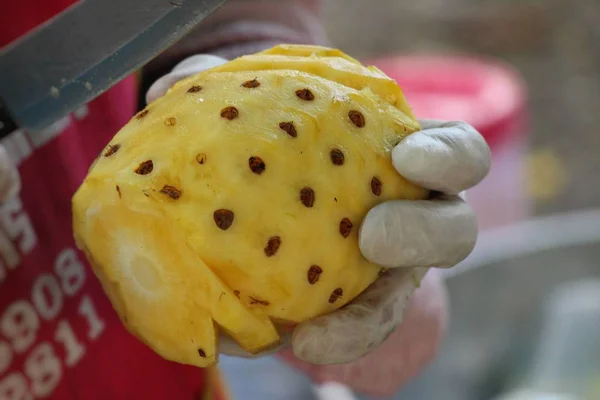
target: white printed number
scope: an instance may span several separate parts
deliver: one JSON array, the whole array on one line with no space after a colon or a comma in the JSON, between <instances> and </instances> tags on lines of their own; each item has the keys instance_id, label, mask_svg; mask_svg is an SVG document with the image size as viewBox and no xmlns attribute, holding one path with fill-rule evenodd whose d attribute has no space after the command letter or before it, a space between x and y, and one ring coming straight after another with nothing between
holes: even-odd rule
<instances>
[{"instance_id":1,"label":"white printed number","mask_svg":"<svg viewBox=\"0 0 600 400\"><path fill-rule=\"evenodd\" d=\"M0 400L33 400L33 396L29 393L28 388L28 384L27 380L23 374L15 372L10 374L3 379L0 383Z\"/></svg>"},{"instance_id":2,"label":"white printed number","mask_svg":"<svg viewBox=\"0 0 600 400\"><path fill-rule=\"evenodd\" d=\"M86 348L82 340L85 336L90 341L96 341L105 328L105 323L98 313L91 298L86 295L80 299L77 309L78 318L85 320L86 332L76 332L72 326L82 326L78 323L73 325L67 320L63 319L58 322L54 335L54 343L46 341L36 343L39 331L43 323L58 318L68 298L78 294L85 282L85 270L74 249L65 249L57 256L53 274L48 273L37 276L32 287L30 301L20 299L7 306L0 315L0 378L0 400L31 400L48 397L59 384L65 367L73 367L85 356ZM15 354L26 354L22 372L9 372Z\"/></svg>"},{"instance_id":3,"label":"white printed number","mask_svg":"<svg viewBox=\"0 0 600 400\"><path fill-rule=\"evenodd\" d=\"M85 272L83 264L79 260L74 250L69 248L61 252L57 258L55 265L55 272L59 277L61 281L61 288L67 296L73 296L82 286L85 280Z\"/></svg>"},{"instance_id":4,"label":"white printed number","mask_svg":"<svg viewBox=\"0 0 600 400\"><path fill-rule=\"evenodd\" d=\"M40 315L43 319L48 320L54 319L58 314L62 307L63 303L63 299L58 282L55 277L49 274L43 274L37 278L33 286L32 293L32 301Z\"/></svg>"},{"instance_id":5,"label":"white printed number","mask_svg":"<svg viewBox=\"0 0 600 400\"><path fill-rule=\"evenodd\" d=\"M77 339L69 323L65 321L61 321L58 326L55 336L55 340L63 345L66 353L65 360L65 364L68 366L74 366L81 358L85 351L84 347Z\"/></svg>"},{"instance_id":6,"label":"white printed number","mask_svg":"<svg viewBox=\"0 0 600 400\"><path fill-rule=\"evenodd\" d=\"M63 373L62 362L67 367L71 367L77 364L83 357L86 349L67 320L61 320L58 324L54 334L54 339L59 347L55 347L49 342L45 341L36 345L31 351L26 358L23 369L24 374L15 372L8 375L0 381L0 400L24 400L48 397L59 383ZM0 324L1 332L8 341L0 340L0 375L4 374L10 366L14 353L20 354L30 349L35 341L40 324L38 313L44 317L55 314L55 304L62 304L62 297L55 297L51 296L44 300L37 300L33 297L38 312L28 302L21 300L16 302L9 306L3 315ZM87 323L87 338L92 341L96 340L104 330L105 323L98 314L92 300L89 296L84 296L79 304L78 313ZM54 283L47 277L37 282L46 282L36 287L54 288ZM60 348L64 349L64 362L60 359L56 352ZM49 289L49 294L55 289Z\"/></svg>"},{"instance_id":7,"label":"white printed number","mask_svg":"<svg viewBox=\"0 0 600 400\"><path fill-rule=\"evenodd\" d=\"M4 203L0 210L0 224L12 240L18 240L18 247L23 254L28 254L34 249L37 244L37 237L34 230L28 215L23 210L21 199L17 196L14 196Z\"/></svg>"},{"instance_id":8,"label":"white printed number","mask_svg":"<svg viewBox=\"0 0 600 400\"><path fill-rule=\"evenodd\" d=\"M14 351L18 354L25 352L34 343L40 323L38 316L34 308L27 301L19 300L7 307L0 322L0 332L6 338L11 341Z\"/></svg>"},{"instance_id":9,"label":"white printed number","mask_svg":"<svg viewBox=\"0 0 600 400\"><path fill-rule=\"evenodd\" d=\"M32 394L36 397L47 397L59 383L62 373L60 359L57 357L51 344L47 342L43 342L36 347L31 353L25 362L24 371L31 381L30 389Z\"/></svg>"}]
</instances>

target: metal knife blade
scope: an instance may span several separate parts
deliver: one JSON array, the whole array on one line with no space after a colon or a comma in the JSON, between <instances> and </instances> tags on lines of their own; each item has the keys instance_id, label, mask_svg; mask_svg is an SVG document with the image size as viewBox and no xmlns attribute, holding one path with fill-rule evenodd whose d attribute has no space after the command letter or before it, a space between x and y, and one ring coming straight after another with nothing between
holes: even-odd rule
<instances>
[{"instance_id":1,"label":"metal knife blade","mask_svg":"<svg viewBox=\"0 0 600 400\"><path fill-rule=\"evenodd\" d=\"M0 50L0 139L17 128L26 129L31 136L95 98L152 59L180 39L205 18L220 7L226 0L82 0L64 11L33 32L12 43Z\"/></svg>"}]
</instances>

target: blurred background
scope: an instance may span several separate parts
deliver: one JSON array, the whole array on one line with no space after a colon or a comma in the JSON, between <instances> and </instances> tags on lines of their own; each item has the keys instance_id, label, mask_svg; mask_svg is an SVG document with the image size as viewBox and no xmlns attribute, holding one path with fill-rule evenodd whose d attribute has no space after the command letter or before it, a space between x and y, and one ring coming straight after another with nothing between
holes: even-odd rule
<instances>
[{"instance_id":1,"label":"blurred background","mask_svg":"<svg viewBox=\"0 0 600 400\"><path fill-rule=\"evenodd\" d=\"M474 254L447 277L451 306L451 327L438 360L392 399L459 400L482 399L600 399L600 283L600 178L600 0L529 0L326 0L325 20L333 45L384 70L399 82L418 117L463 119L475 125L489 141L493 154L493 166L489 178L469 194L469 201L479 214L481 237ZM235 396L241 399L317 399L308 381L269 357L257 363L226 359L223 363Z\"/></svg>"},{"instance_id":2,"label":"blurred background","mask_svg":"<svg viewBox=\"0 0 600 400\"><path fill-rule=\"evenodd\" d=\"M528 181L527 191L533 203L534 215L599 206L600 202L600 185L595 184L600 167L600 37L600 2L596 0L424 0L416 1L394 0L379 0L375 2L360 0L326 0L326 18L331 40L336 45L358 57L370 59L389 55L444 54L491 57L493 61L508 62L522 77L527 91L530 125L526 131L529 147L524 172Z\"/></svg>"}]
</instances>

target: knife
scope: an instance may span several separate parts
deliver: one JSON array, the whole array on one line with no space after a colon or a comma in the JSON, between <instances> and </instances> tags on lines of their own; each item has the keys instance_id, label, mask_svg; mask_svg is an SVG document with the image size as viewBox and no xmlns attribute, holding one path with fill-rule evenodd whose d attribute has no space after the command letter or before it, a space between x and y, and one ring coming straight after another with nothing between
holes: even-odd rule
<instances>
[{"instance_id":1,"label":"knife","mask_svg":"<svg viewBox=\"0 0 600 400\"><path fill-rule=\"evenodd\" d=\"M30 137L100 95L124 78L147 63L187 34L200 22L226 2L221 0L82 0L65 10L35 30L10 44L0 50L0 139L19 129L25 129Z\"/></svg>"}]
</instances>

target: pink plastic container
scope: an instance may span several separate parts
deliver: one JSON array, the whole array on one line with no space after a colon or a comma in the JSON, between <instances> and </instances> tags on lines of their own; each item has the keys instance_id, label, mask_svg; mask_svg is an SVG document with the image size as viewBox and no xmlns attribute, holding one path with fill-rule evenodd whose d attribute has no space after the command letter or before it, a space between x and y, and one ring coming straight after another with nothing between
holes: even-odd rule
<instances>
[{"instance_id":1,"label":"pink plastic container","mask_svg":"<svg viewBox=\"0 0 600 400\"><path fill-rule=\"evenodd\" d=\"M491 60L471 57L429 56L411 56L367 60L366 64L376 66L398 82L402 88L416 116L421 119L460 120L470 123L484 136L492 151L492 168L486 179L476 187L468 191L468 201L478 214L480 229L492 228L516 222L529 217L531 209L525 186L524 164L527 148L527 123L526 88L519 74L506 65Z\"/></svg>"}]
</instances>

